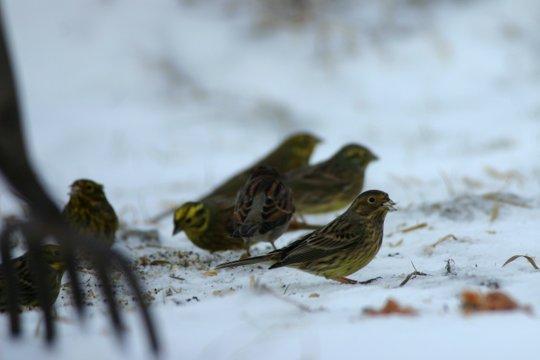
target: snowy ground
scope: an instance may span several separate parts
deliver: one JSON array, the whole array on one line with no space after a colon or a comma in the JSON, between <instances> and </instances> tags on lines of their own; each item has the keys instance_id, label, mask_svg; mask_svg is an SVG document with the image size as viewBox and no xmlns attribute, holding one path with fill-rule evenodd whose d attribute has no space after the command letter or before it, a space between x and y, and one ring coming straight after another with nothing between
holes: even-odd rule
<instances>
[{"instance_id":1,"label":"snowy ground","mask_svg":"<svg viewBox=\"0 0 540 360\"><path fill-rule=\"evenodd\" d=\"M459 295L463 289L486 291L498 287L537 312L540 307L539 274L522 259L502 268L504 261L514 254L540 255L537 232L540 215L540 42L540 5L536 0L502 1L421 1L389 0L374 2L336 1L338 5L328 9L325 1L311 1L315 6L287 17L274 8L261 15L259 1L229 0L183 1L11 0L4 1L15 48L32 153L49 187L60 203L66 202L68 185L76 178L88 177L104 183L110 199L126 226L152 230L145 220L171 204L197 198L231 173L249 163L294 130L310 130L326 139L315 155L315 160L324 159L346 142L366 143L382 160L369 167L366 188L384 189L400 206L401 211L388 215L384 245L374 262L352 277L362 280L380 276L384 279L367 286L345 286L289 269L266 271L261 268L229 269L211 277L204 273L219 262L239 257L237 253L209 254L193 246L183 235L171 238L172 225L169 219L159 225L160 247L131 238L116 245L136 260L145 255L159 262L140 268L153 299L153 311L165 343L165 359L239 359L365 357L413 359L489 357L496 360L538 354L538 316L521 312L467 317L461 314ZM38 314L26 314L27 341L11 344L6 335L7 321L0 320L0 359L88 359L147 358L136 316L128 315L130 334L124 348L118 347L104 318L96 315L81 329L66 301L59 300L61 341L54 352L45 352L40 339L34 336ZM361 314L364 307L380 307L390 297L419 311L416 317L369 318ZM0 192L0 212L5 215L18 211L5 189ZM414 267L430 275L413 279L403 287L398 286ZM272 291L272 295L249 284L252 277ZM328 222L335 214L308 218L312 222ZM424 222L425 228L403 233L401 229ZM294 239L299 233L281 237L280 246ZM429 247L451 233L457 238ZM453 259L451 274L445 269L448 259ZM101 307L93 307L92 314L102 313Z\"/></svg>"}]
</instances>

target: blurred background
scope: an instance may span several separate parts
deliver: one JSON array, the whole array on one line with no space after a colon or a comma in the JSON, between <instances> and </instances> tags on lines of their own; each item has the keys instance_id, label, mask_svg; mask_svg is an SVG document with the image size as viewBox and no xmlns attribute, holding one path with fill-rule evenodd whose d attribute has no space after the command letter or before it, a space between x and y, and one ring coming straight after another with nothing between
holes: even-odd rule
<instances>
[{"instance_id":1,"label":"blurred background","mask_svg":"<svg viewBox=\"0 0 540 360\"><path fill-rule=\"evenodd\" d=\"M90 177L105 184L112 199L131 221L141 221L163 207L202 195L228 175L254 161L293 131L308 130L325 139L313 159L324 159L348 141L366 144L382 159L368 170L367 187L383 188L402 203L440 199L454 193L508 189L538 192L538 164L540 127L540 3L533 0L383 0L379 1L327 0L77 0L54 0L43 2L28 0L5 0L6 12L23 98L32 153L46 181L61 202L65 201L68 184L75 178ZM10 201L0 199L0 206L9 207Z\"/></svg>"}]
</instances>

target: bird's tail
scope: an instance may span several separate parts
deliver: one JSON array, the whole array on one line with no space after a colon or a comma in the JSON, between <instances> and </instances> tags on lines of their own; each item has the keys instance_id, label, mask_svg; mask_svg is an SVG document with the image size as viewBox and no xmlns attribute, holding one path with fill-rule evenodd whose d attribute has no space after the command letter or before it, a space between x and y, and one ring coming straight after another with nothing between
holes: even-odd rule
<instances>
[{"instance_id":1,"label":"bird's tail","mask_svg":"<svg viewBox=\"0 0 540 360\"><path fill-rule=\"evenodd\" d=\"M215 269L231 268L234 267L253 264L264 262L272 260L272 256L268 254L264 255L242 259L235 261L225 263L218 265Z\"/></svg>"}]
</instances>

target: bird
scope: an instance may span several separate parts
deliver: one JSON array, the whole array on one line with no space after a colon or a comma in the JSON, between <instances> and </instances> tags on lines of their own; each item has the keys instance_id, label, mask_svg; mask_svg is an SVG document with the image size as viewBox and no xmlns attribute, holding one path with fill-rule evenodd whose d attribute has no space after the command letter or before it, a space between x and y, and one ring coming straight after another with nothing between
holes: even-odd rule
<instances>
[{"instance_id":1,"label":"bird","mask_svg":"<svg viewBox=\"0 0 540 360\"><path fill-rule=\"evenodd\" d=\"M111 289L111 272L105 269L112 266L118 267L126 279L141 313L148 340L153 352L157 354L160 350L160 342L153 319L143 296L143 291L137 275L132 269L124 255L84 236L78 236L66 225L59 208L43 185L34 166L31 162L25 139L23 124L24 120L19 103L19 98L2 13L4 9L0 4L0 134L0 175L12 192L28 209L28 217L23 225L3 225L0 235L0 246L5 287L9 290L7 297L7 312L9 319L9 332L14 337L21 337L23 324L18 312L19 297L16 292L17 283L13 263L10 259L10 235L22 228L32 229L33 236L24 239L32 255L28 261L30 268L37 268L44 256L38 251L39 245L52 236L61 248L66 262L66 270L70 276L71 297L78 314L82 315L86 305L76 267L78 261L77 250L82 249L96 260L93 264L103 289ZM57 338L51 308L45 300L48 287L46 277L39 275L34 283L40 299L38 305L44 315L45 323L45 339L49 345ZM104 290L104 296L109 310L107 315L110 319L116 334L122 334L126 329L119 314L116 295L113 291Z\"/></svg>"},{"instance_id":2,"label":"bird","mask_svg":"<svg viewBox=\"0 0 540 360\"><path fill-rule=\"evenodd\" d=\"M233 214L233 237L245 239L246 252L249 256L249 251L250 245L263 241L269 242L275 250L276 249L274 241L282 235L286 231L295 210L293 203L292 190L281 181L281 176L274 168L267 166L260 166L254 170L243 187L238 193Z\"/></svg>"},{"instance_id":3,"label":"bird","mask_svg":"<svg viewBox=\"0 0 540 360\"><path fill-rule=\"evenodd\" d=\"M370 149L358 144L347 144L330 158L322 162L293 170L284 174L284 183L291 188L296 209L299 215L325 213L340 210L350 204L356 196L363 190L365 173L367 166L378 158Z\"/></svg>"},{"instance_id":4,"label":"bird","mask_svg":"<svg viewBox=\"0 0 540 360\"><path fill-rule=\"evenodd\" d=\"M307 165L317 145L323 141L320 138L308 132L300 132L291 135L285 139L267 155L250 166L240 171L226 180L207 194L201 197L198 201L203 202L208 200L227 201L234 203L238 192L255 168L263 165L272 167L282 174L294 169ZM149 219L149 223L155 223L160 221L176 211L177 206L166 210Z\"/></svg>"},{"instance_id":5,"label":"bird","mask_svg":"<svg viewBox=\"0 0 540 360\"><path fill-rule=\"evenodd\" d=\"M232 217L234 209L234 205L221 201L208 200L186 202L174 211L173 222L174 227L173 236L184 231L193 244L202 249L212 252L230 250L240 250L245 248L244 241L240 238L232 237L233 229Z\"/></svg>"},{"instance_id":6,"label":"bird","mask_svg":"<svg viewBox=\"0 0 540 360\"><path fill-rule=\"evenodd\" d=\"M79 233L93 237L110 248L114 243L116 231L118 230L119 222L114 209L107 199L102 185L88 179L78 179L72 183L69 200L63 210L63 215L67 222Z\"/></svg>"},{"instance_id":7,"label":"bird","mask_svg":"<svg viewBox=\"0 0 540 360\"><path fill-rule=\"evenodd\" d=\"M387 213L396 210L395 204L385 192L377 190L370 190L359 194L346 211L325 226L301 237L297 240L282 248L263 255L230 262L219 265L215 269L220 269L266 262L271 263L269 269L284 267L292 267L300 270L345 284L368 283L356 281L347 277L364 267L372 261L378 252L382 244L384 223Z\"/></svg>"},{"instance_id":8,"label":"bird","mask_svg":"<svg viewBox=\"0 0 540 360\"><path fill-rule=\"evenodd\" d=\"M241 171L225 181L204 197L204 199L213 198L231 199L234 200L239 190L247 180L252 172L259 166L268 166L273 168L280 173L285 173L291 170L307 165L311 157L316 146L321 142L320 138L310 133L304 132L300 132L292 135L283 140L277 147L264 157L251 166Z\"/></svg>"},{"instance_id":9,"label":"bird","mask_svg":"<svg viewBox=\"0 0 540 360\"><path fill-rule=\"evenodd\" d=\"M40 246L39 254L44 262L44 276L47 286L47 295L50 305L54 304L59 294L61 281L65 271L65 265L60 252L59 245L49 244ZM29 251L21 256L11 260L10 261L16 274L17 282L16 286L19 297L19 306L38 306L38 293L34 275L29 264ZM7 311L7 285L3 268L0 267L0 311Z\"/></svg>"},{"instance_id":10,"label":"bird","mask_svg":"<svg viewBox=\"0 0 540 360\"><path fill-rule=\"evenodd\" d=\"M241 238L233 236L234 232L234 224L233 220L234 206L227 201L222 201L215 199L209 199L201 201L190 201L185 203L176 209L173 216L173 236L178 234L184 231L191 242L198 247L211 252L215 252L231 250L246 250L246 242ZM319 228L321 226L300 222L292 220L286 231L311 230ZM253 245L252 241L249 245Z\"/></svg>"}]
</instances>

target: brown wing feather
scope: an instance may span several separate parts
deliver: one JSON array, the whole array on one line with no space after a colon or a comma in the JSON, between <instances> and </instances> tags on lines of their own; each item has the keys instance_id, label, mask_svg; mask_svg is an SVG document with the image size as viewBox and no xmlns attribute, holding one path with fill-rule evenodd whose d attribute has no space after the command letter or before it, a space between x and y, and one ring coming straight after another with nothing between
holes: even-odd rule
<instances>
[{"instance_id":1,"label":"brown wing feather","mask_svg":"<svg viewBox=\"0 0 540 360\"><path fill-rule=\"evenodd\" d=\"M326 226L303 237L280 250L282 259L270 268L274 268L315 260L330 255L343 249L357 245L358 241L363 235L363 231L356 226L353 228L346 222L339 221L339 217Z\"/></svg>"}]
</instances>

